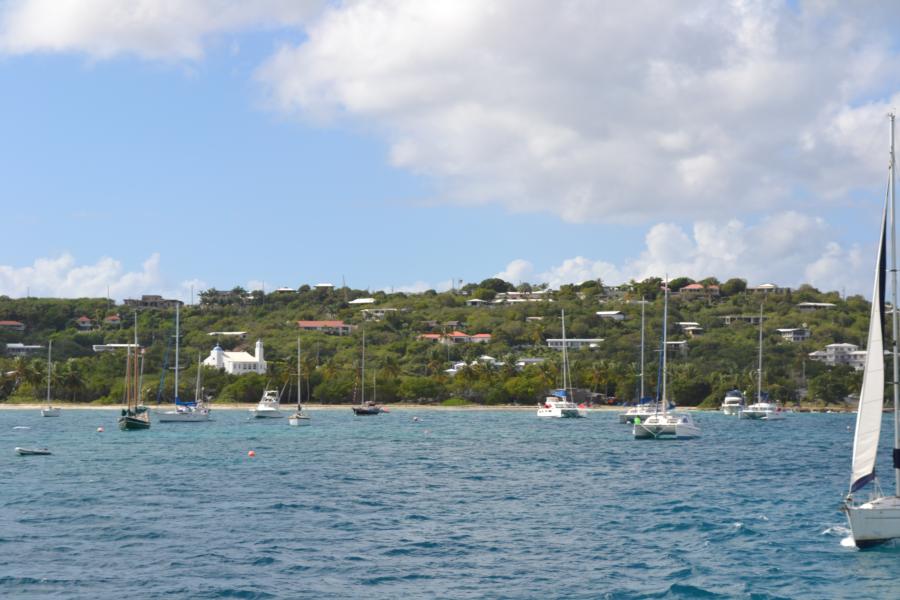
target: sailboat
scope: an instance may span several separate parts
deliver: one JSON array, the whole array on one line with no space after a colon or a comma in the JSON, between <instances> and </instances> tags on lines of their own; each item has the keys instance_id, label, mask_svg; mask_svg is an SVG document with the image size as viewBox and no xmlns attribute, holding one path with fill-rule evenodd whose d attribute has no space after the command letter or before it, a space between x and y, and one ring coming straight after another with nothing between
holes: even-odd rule
<instances>
[{"instance_id":1,"label":"sailboat","mask_svg":"<svg viewBox=\"0 0 900 600\"><path fill-rule=\"evenodd\" d=\"M668 303L668 278L666 275L666 285L664 299L664 308L661 356L661 378L660 395L656 404L656 412L645 419L634 419L633 434L636 439L660 439L665 438L686 439L700 436L700 429L689 414L680 414L668 411L667 393L667 325Z\"/></svg>"},{"instance_id":2,"label":"sailboat","mask_svg":"<svg viewBox=\"0 0 900 600\"><path fill-rule=\"evenodd\" d=\"M354 414L358 416L376 416L385 410L373 401L365 401L365 350L366 346L365 339L365 331L363 328L362 337L362 348L361 371L361 401L359 406L352 407Z\"/></svg>"},{"instance_id":3,"label":"sailboat","mask_svg":"<svg viewBox=\"0 0 900 600\"><path fill-rule=\"evenodd\" d=\"M137 329L137 317L135 314L135 322L134 343L126 347L125 398L125 405L118 420L119 429L127 430L150 429L150 413L146 407L138 405L140 397L140 374L142 370L143 354L142 350L138 344ZM139 352L141 356L141 366L138 358Z\"/></svg>"},{"instance_id":4,"label":"sailboat","mask_svg":"<svg viewBox=\"0 0 900 600\"><path fill-rule=\"evenodd\" d=\"M158 413L159 422L196 422L209 421L210 410L201 396L200 380L201 374L201 364L198 356L197 376L195 385L194 400L190 401L182 401L179 396L180 350L180 310L176 305L175 361L174 401L175 409Z\"/></svg>"},{"instance_id":5,"label":"sailboat","mask_svg":"<svg viewBox=\"0 0 900 600\"><path fill-rule=\"evenodd\" d=\"M760 305L759 329L759 341L757 381L757 395L756 402L742 409L738 414L740 419L760 420L771 421L784 419L785 413L779 405L768 401L767 395L762 392L762 377L763 371L762 367L763 353L763 304Z\"/></svg>"},{"instance_id":6,"label":"sailboat","mask_svg":"<svg viewBox=\"0 0 900 600\"><path fill-rule=\"evenodd\" d=\"M46 406L42 407L41 414L44 417L59 417L61 410L59 407L53 407L51 403L51 387L52 365L52 340L49 340L48 347L47 380Z\"/></svg>"},{"instance_id":7,"label":"sailboat","mask_svg":"<svg viewBox=\"0 0 900 600\"><path fill-rule=\"evenodd\" d=\"M563 387L552 391L550 395L546 397L543 404L538 408L537 417L563 418L582 418L587 416L586 411L582 410L572 401L570 397L567 350L565 327L565 313L561 310L562 330L563 374Z\"/></svg>"},{"instance_id":8,"label":"sailboat","mask_svg":"<svg viewBox=\"0 0 900 600\"><path fill-rule=\"evenodd\" d=\"M305 426L311 424L311 420L309 415L303 412L301 402L302 385L301 370L301 343L298 336L297 345L297 377L298 381L297 400L297 409L295 413L289 416L288 422L290 426Z\"/></svg>"},{"instance_id":9,"label":"sailboat","mask_svg":"<svg viewBox=\"0 0 900 600\"><path fill-rule=\"evenodd\" d=\"M655 400L645 396L644 376L645 364L645 302L643 297L641 303L641 341L640 364L640 392L638 404L630 408L625 412L619 414L619 422L622 423L632 424L636 418L643 420L658 411Z\"/></svg>"},{"instance_id":10,"label":"sailboat","mask_svg":"<svg viewBox=\"0 0 900 600\"><path fill-rule=\"evenodd\" d=\"M894 341L892 352L893 360L893 374L891 382L894 406L893 416L894 424L893 465L895 473L895 494L889 497L883 493L875 473L875 466L881 431L885 380L884 335L887 219L889 208L891 213L892 307L897 307L897 276L894 174L895 165L894 134L895 115L890 113L891 140L889 175L889 193L883 212L878 256L876 260L876 268L863 379L859 400L854 438L849 492L842 507L847 517L855 545L860 548L870 547L900 537L900 386L897 340L898 332L898 316L896 310L891 310ZM853 495L872 483L872 493L867 501L858 504Z\"/></svg>"}]
</instances>

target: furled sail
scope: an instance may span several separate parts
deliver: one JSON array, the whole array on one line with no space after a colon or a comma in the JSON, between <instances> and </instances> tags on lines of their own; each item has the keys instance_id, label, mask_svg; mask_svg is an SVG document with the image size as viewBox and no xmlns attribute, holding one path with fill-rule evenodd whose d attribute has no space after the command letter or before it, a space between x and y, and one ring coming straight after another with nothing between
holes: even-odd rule
<instances>
[{"instance_id":1,"label":"furled sail","mask_svg":"<svg viewBox=\"0 0 900 600\"><path fill-rule=\"evenodd\" d=\"M850 492L856 492L875 478L875 465L881 426L884 395L884 304L886 265L886 227L887 203L883 212L881 233L870 317L870 322L863 380L859 400L853 450Z\"/></svg>"}]
</instances>

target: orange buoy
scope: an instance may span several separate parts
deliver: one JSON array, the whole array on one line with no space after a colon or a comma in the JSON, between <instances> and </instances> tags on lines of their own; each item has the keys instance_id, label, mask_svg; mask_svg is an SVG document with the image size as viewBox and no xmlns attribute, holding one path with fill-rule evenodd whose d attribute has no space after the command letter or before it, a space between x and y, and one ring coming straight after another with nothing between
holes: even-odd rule
<instances>
[{"instance_id":1,"label":"orange buoy","mask_svg":"<svg viewBox=\"0 0 900 600\"><path fill-rule=\"evenodd\" d=\"M251 450L248 453L248 457L255 457L255 451Z\"/></svg>"},{"instance_id":2,"label":"orange buoy","mask_svg":"<svg viewBox=\"0 0 900 600\"><path fill-rule=\"evenodd\" d=\"M104 428L101 426L97 428L97 432L104 432Z\"/></svg>"}]
</instances>

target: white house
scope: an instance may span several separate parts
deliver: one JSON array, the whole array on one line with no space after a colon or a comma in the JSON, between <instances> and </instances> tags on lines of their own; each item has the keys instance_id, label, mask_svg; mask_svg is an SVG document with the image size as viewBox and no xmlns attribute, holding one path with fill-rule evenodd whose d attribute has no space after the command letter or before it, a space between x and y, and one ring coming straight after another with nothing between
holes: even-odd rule
<instances>
[{"instance_id":1,"label":"white house","mask_svg":"<svg viewBox=\"0 0 900 600\"><path fill-rule=\"evenodd\" d=\"M579 349L585 347L594 348L604 341L602 338L566 338L565 340L561 339L552 338L547 340L548 346L556 350L562 351L564 343L568 349Z\"/></svg>"},{"instance_id":2,"label":"white house","mask_svg":"<svg viewBox=\"0 0 900 600\"><path fill-rule=\"evenodd\" d=\"M235 352L224 351L218 344L211 350L209 357L203 361L203 364L218 369L224 369L227 373L239 375L249 373L265 374L267 370L267 364L264 358L263 344L261 340L256 341L255 356L243 351Z\"/></svg>"},{"instance_id":3,"label":"white house","mask_svg":"<svg viewBox=\"0 0 900 600\"><path fill-rule=\"evenodd\" d=\"M834 343L826 346L824 350L815 351L809 354L810 359L822 362L830 366L845 364L850 366L857 370L863 369L866 355L866 350L859 350L855 344L845 343Z\"/></svg>"},{"instance_id":4,"label":"white house","mask_svg":"<svg viewBox=\"0 0 900 600\"><path fill-rule=\"evenodd\" d=\"M802 342L808 339L811 334L810 330L804 327L799 328L779 328L775 330L782 336L783 339L792 342Z\"/></svg>"},{"instance_id":5,"label":"white house","mask_svg":"<svg viewBox=\"0 0 900 600\"><path fill-rule=\"evenodd\" d=\"M836 306L834 303L822 302L801 302L796 305L798 310L806 312L814 311L820 309L826 309L833 308Z\"/></svg>"},{"instance_id":6,"label":"white house","mask_svg":"<svg viewBox=\"0 0 900 600\"><path fill-rule=\"evenodd\" d=\"M617 321L621 321L625 319L625 315L620 311L615 310L611 311L597 311L595 314L602 319L609 319Z\"/></svg>"}]
</instances>

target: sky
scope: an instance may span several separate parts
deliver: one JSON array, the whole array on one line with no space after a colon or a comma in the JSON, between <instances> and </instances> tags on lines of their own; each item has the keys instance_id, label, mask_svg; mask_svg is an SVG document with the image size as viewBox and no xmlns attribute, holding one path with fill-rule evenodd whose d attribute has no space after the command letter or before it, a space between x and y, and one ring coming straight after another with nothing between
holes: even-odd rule
<instances>
[{"instance_id":1,"label":"sky","mask_svg":"<svg viewBox=\"0 0 900 600\"><path fill-rule=\"evenodd\" d=\"M599 278L610 285L651 276L742 277L751 285L768 282L869 295L889 159L889 113L900 99L900 4L877 2L683 1L481 0L0 0L0 196L3 208L0 295L125 298L153 292L186 300L204 288L264 289L327 282L369 290L424 291L492 277L557 285Z\"/></svg>"}]
</instances>

